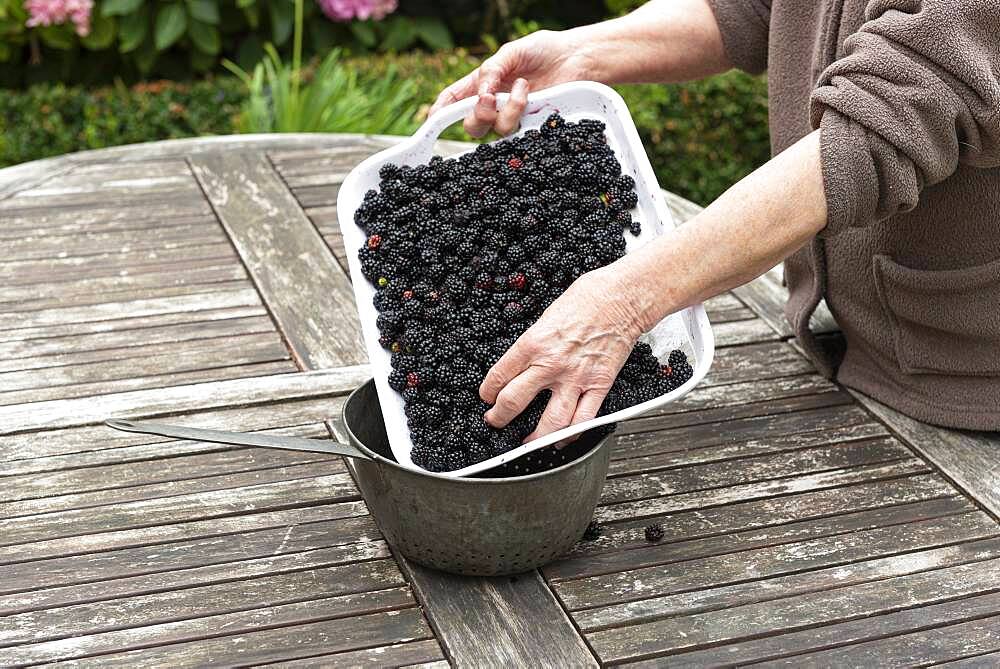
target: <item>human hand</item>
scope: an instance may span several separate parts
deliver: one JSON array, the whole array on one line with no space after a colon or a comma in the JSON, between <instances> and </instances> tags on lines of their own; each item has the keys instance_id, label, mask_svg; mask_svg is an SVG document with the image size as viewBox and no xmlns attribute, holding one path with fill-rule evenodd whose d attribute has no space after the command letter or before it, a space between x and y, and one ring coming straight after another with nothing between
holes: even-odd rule
<instances>
[{"instance_id":1,"label":"human hand","mask_svg":"<svg viewBox=\"0 0 1000 669\"><path fill-rule=\"evenodd\" d=\"M586 49L581 49L571 31L558 32L542 30L504 45L475 70L442 91L429 111L428 116L447 105L475 95L479 96L477 104L464 120L466 132L475 137L483 137L492 127L498 134L507 135L516 130L526 105L528 91L541 89L569 81L595 78L594 68ZM502 110L497 111L495 94L500 91L511 92L510 97Z\"/></svg>"},{"instance_id":2,"label":"human hand","mask_svg":"<svg viewBox=\"0 0 1000 669\"><path fill-rule=\"evenodd\" d=\"M552 395L535 430L524 441L530 441L571 425L594 418L620 370L628 358L638 337L645 329L637 299L637 287L621 260L583 275L570 286L515 343L489 371L479 390L483 400L494 405L485 415L486 422L495 427L503 427L524 410L539 392L550 388Z\"/></svg>"}]
</instances>

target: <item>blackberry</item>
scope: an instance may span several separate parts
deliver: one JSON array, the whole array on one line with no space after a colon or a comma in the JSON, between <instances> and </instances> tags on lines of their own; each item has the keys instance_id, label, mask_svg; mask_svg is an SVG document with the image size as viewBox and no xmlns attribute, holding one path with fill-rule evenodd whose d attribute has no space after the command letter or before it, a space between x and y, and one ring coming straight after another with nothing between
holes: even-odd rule
<instances>
[{"instance_id":1,"label":"blackberry","mask_svg":"<svg viewBox=\"0 0 1000 669\"><path fill-rule=\"evenodd\" d=\"M390 387L400 393L406 386L406 374L399 370L393 370L390 374L388 380Z\"/></svg>"},{"instance_id":2,"label":"blackberry","mask_svg":"<svg viewBox=\"0 0 1000 669\"><path fill-rule=\"evenodd\" d=\"M445 454L443 462L443 471L453 471L464 468L469 465L468 453L461 451L450 451Z\"/></svg>"},{"instance_id":3,"label":"blackberry","mask_svg":"<svg viewBox=\"0 0 1000 669\"><path fill-rule=\"evenodd\" d=\"M662 540L665 534L664 528L661 523L655 523L644 528L644 535L647 542L656 543Z\"/></svg>"},{"instance_id":4,"label":"blackberry","mask_svg":"<svg viewBox=\"0 0 1000 669\"><path fill-rule=\"evenodd\" d=\"M687 362L687 358L683 351L677 349L673 349L669 354L668 359L668 364L672 366Z\"/></svg>"},{"instance_id":5,"label":"blackberry","mask_svg":"<svg viewBox=\"0 0 1000 669\"><path fill-rule=\"evenodd\" d=\"M536 426L550 394L542 393L507 427L498 431L481 420L487 407L477 395L485 373L576 277L620 258L625 249L624 231L640 232L628 209L636 205L635 179L621 173L621 166L606 142L603 123L592 119L570 124L554 113L536 130L480 147L456 159L432 158L429 163L411 167L388 164L381 168L379 189L368 191L354 216L366 239L357 253L363 275L378 288L372 302L378 312L379 343L391 352L390 386L402 394L413 446L412 460L429 471L450 471L515 448ZM686 357L670 358L662 369L646 345L638 344L616 380L600 410L605 414L647 400L682 384L692 373Z\"/></svg>"},{"instance_id":6,"label":"blackberry","mask_svg":"<svg viewBox=\"0 0 1000 669\"><path fill-rule=\"evenodd\" d=\"M671 385L671 389L679 387L688 381L693 375L693 369L690 364L685 361L672 366L673 373L670 377Z\"/></svg>"},{"instance_id":7,"label":"blackberry","mask_svg":"<svg viewBox=\"0 0 1000 669\"><path fill-rule=\"evenodd\" d=\"M474 464L493 457L493 453L488 441L477 442L471 446L468 451L468 459L470 464Z\"/></svg>"},{"instance_id":8,"label":"blackberry","mask_svg":"<svg viewBox=\"0 0 1000 669\"><path fill-rule=\"evenodd\" d=\"M588 525L582 536L582 541L594 541L600 537L603 531L601 525L593 519Z\"/></svg>"}]
</instances>

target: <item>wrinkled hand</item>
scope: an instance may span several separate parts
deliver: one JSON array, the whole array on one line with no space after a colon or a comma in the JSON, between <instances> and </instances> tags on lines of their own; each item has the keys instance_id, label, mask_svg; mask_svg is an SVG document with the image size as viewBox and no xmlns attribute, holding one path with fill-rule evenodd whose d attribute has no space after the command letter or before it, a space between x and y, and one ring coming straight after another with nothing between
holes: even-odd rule
<instances>
[{"instance_id":1,"label":"wrinkled hand","mask_svg":"<svg viewBox=\"0 0 1000 669\"><path fill-rule=\"evenodd\" d=\"M479 390L483 400L494 405L484 416L493 427L502 427L523 411L539 392L550 388L552 395L536 429L525 441L529 441L594 417L643 330L634 296L638 288L616 269L616 263L585 274L572 284L513 345L488 373Z\"/></svg>"},{"instance_id":2,"label":"wrinkled hand","mask_svg":"<svg viewBox=\"0 0 1000 669\"><path fill-rule=\"evenodd\" d=\"M478 68L442 91L428 113L432 114L444 106L475 95L479 96L477 104L465 119L464 126L467 132L474 137L483 137L492 127L498 134L505 135L516 130L526 105L529 90L537 90L568 81L593 78L593 70L588 58L567 32L557 32L542 30L504 45ZM495 93L500 91L510 92L511 96L502 110L497 112Z\"/></svg>"}]
</instances>

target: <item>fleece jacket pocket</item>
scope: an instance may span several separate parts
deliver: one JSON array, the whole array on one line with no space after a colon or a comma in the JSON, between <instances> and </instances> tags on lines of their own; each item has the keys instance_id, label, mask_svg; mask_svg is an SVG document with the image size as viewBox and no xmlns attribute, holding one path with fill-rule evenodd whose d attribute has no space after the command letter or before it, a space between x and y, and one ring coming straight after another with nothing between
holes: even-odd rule
<instances>
[{"instance_id":1,"label":"fleece jacket pocket","mask_svg":"<svg viewBox=\"0 0 1000 669\"><path fill-rule=\"evenodd\" d=\"M881 304L894 328L893 336L898 359L902 370L914 374L940 374L986 376L1000 376L1000 260L973 267L938 271L913 269L900 265L887 256L877 254L874 258L874 273Z\"/></svg>"}]
</instances>

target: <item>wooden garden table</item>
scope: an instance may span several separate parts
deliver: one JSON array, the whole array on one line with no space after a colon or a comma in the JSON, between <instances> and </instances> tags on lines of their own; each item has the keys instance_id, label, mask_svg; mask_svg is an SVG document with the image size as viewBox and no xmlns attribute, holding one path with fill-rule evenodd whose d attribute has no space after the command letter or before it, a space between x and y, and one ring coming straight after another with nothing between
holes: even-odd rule
<instances>
[{"instance_id":1,"label":"wooden garden table","mask_svg":"<svg viewBox=\"0 0 1000 669\"><path fill-rule=\"evenodd\" d=\"M287 663L297 666L584 666L619 663L692 666L762 662L793 665L996 665L1000 660L1000 438L930 428L822 380L796 349L781 315L781 284L772 274L706 304L720 345L710 377L683 402L621 425L598 517L605 534L545 568L513 578L459 578L424 569L394 554L380 535L341 458L188 442L113 432L98 423L107 416L164 417L187 424L322 437L335 430L343 396L368 376L336 221L337 186L354 164L396 140L386 137L289 135L228 137L167 142L78 154L0 170L0 616L0 665L57 662L135 667ZM657 520L666 526L663 544L646 544L642 528ZM675 214L687 219L697 207L670 195Z\"/></svg>"}]
</instances>

